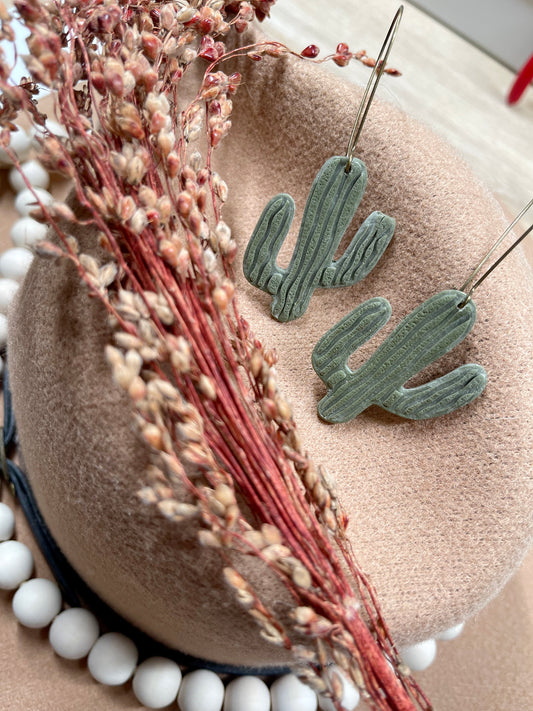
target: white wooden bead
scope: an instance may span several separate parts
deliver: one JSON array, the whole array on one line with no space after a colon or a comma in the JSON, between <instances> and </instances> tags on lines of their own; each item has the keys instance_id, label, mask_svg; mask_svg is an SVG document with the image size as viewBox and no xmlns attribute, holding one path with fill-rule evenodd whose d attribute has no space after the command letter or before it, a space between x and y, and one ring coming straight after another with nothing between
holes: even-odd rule
<instances>
[{"instance_id":1,"label":"white wooden bead","mask_svg":"<svg viewBox=\"0 0 533 711\"><path fill-rule=\"evenodd\" d=\"M23 130L20 127L18 131L11 133L9 143L10 147L15 153L20 161L24 161L27 157L31 147L32 138ZM0 148L0 166L6 167L12 164L12 162L5 151Z\"/></svg>"},{"instance_id":2,"label":"white wooden bead","mask_svg":"<svg viewBox=\"0 0 533 711\"><path fill-rule=\"evenodd\" d=\"M357 688L347 677L338 666L333 665L327 669L327 674L331 677L334 673L342 684L343 689L342 696L340 700L342 707L344 711L352 711L357 708L360 700L360 694ZM318 700L319 707L321 711L336 711L333 701L329 698L319 695Z\"/></svg>"},{"instance_id":3,"label":"white wooden bead","mask_svg":"<svg viewBox=\"0 0 533 711\"><path fill-rule=\"evenodd\" d=\"M13 224L10 234L13 244L17 247L31 247L43 240L46 236L48 230L48 226L29 217L22 217Z\"/></svg>"},{"instance_id":4,"label":"white wooden bead","mask_svg":"<svg viewBox=\"0 0 533 711\"><path fill-rule=\"evenodd\" d=\"M10 304L14 297L19 285L14 279L4 279L0 278L0 313L6 315Z\"/></svg>"},{"instance_id":5,"label":"white wooden bead","mask_svg":"<svg viewBox=\"0 0 533 711\"><path fill-rule=\"evenodd\" d=\"M191 672L184 677L181 684L178 695L178 704L181 711L221 711L224 698L224 686L219 676L210 670L199 669Z\"/></svg>"},{"instance_id":6,"label":"white wooden bead","mask_svg":"<svg viewBox=\"0 0 533 711\"><path fill-rule=\"evenodd\" d=\"M88 658L88 669L95 680L105 685L114 686L122 685L132 677L138 660L138 653L135 644L127 637L119 633L106 633L99 638L90 651Z\"/></svg>"},{"instance_id":7,"label":"white wooden bead","mask_svg":"<svg viewBox=\"0 0 533 711\"><path fill-rule=\"evenodd\" d=\"M317 707L317 697L315 692L309 687L304 684L293 674L287 674L277 679L272 685L270 690L272 705L272 711L316 711Z\"/></svg>"},{"instance_id":8,"label":"white wooden bead","mask_svg":"<svg viewBox=\"0 0 533 711\"><path fill-rule=\"evenodd\" d=\"M8 332L7 317L3 314L0 313L0 348L2 348L6 345ZM3 360L2 365L0 369L0 375L3 371Z\"/></svg>"},{"instance_id":9,"label":"white wooden bead","mask_svg":"<svg viewBox=\"0 0 533 711\"><path fill-rule=\"evenodd\" d=\"M64 138L68 137L68 134L66 128L58 122L51 119L46 119L45 124L48 131L55 136L60 138Z\"/></svg>"},{"instance_id":10,"label":"white wooden bead","mask_svg":"<svg viewBox=\"0 0 533 711\"><path fill-rule=\"evenodd\" d=\"M450 641L458 637L462 632L464 628L464 622L454 626L442 632L435 637L439 640L446 641Z\"/></svg>"},{"instance_id":11,"label":"white wooden bead","mask_svg":"<svg viewBox=\"0 0 533 711\"><path fill-rule=\"evenodd\" d=\"M64 138L68 136L68 134L64 126L55 121L51 119L46 119L45 124L47 131L51 134L59 138ZM33 142L36 149L40 149L41 146L37 139L40 135L42 137L45 133L41 126L36 127L35 133L33 138Z\"/></svg>"},{"instance_id":12,"label":"white wooden bead","mask_svg":"<svg viewBox=\"0 0 533 711\"><path fill-rule=\"evenodd\" d=\"M413 671L422 671L428 668L433 662L436 656L436 643L434 639L429 639L403 649L401 652L401 656L404 663Z\"/></svg>"},{"instance_id":13,"label":"white wooden bead","mask_svg":"<svg viewBox=\"0 0 533 711\"><path fill-rule=\"evenodd\" d=\"M50 183L50 177L48 171L43 167L39 161L33 159L22 163L21 168L23 174L31 185L38 188L47 189ZM19 169L13 167L9 173L9 182L14 191L18 193L27 187Z\"/></svg>"},{"instance_id":14,"label":"white wooden bead","mask_svg":"<svg viewBox=\"0 0 533 711\"><path fill-rule=\"evenodd\" d=\"M4 503L0 503L0 541L7 541L12 538L14 533L15 521L14 513L10 507Z\"/></svg>"},{"instance_id":15,"label":"white wooden bead","mask_svg":"<svg viewBox=\"0 0 533 711\"><path fill-rule=\"evenodd\" d=\"M30 250L23 247L16 247L7 250L0 255L0 276L6 278L21 282L28 270L33 260L33 255Z\"/></svg>"},{"instance_id":16,"label":"white wooden bead","mask_svg":"<svg viewBox=\"0 0 533 711\"><path fill-rule=\"evenodd\" d=\"M35 578L21 584L14 596L12 602L13 611L20 624L33 629L40 629L48 626L61 609L62 603L61 593L56 583L50 580L42 578Z\"/></svg>"},{"instance_id":17,"label":"white wooden bead","mask_svg":"<svg viewBox=\"0 0 533 711\"><path fill-rule=\"evenodd\" d=\"M0 589L11 590L18 588L21 583L29 578L33 570L34 563L32 554L29 548L20 541L9 540L4 542L0 543Z\"/></svg>"},{"instance_id":18,"label":"white wooden bead","mask_svg":"<svg viewBox=\"0 0 533 711\"><path fill-rule=\"evenodd\" d=\"M32 191L26 188L18 193L14 201L15 208L20 215L25 216L29 216L30 212L38 206L36 199ZM52 195L47 191L38 187L33 189L39 199L45 206L50 205L53 201Z\"/></svg>"},{"instance_id":19,"label":"white wooden bead","mask_svg":"<svg viewBox=\"0 0 533 711\"><path fill-rule=\"evenodd\" d=\"M49 641L56 654L65 659L78 660L86 657L97 640L99 635L99 625L95 616L89 611L83 608L71 608L63 611L53 620L49 633Z\"/></svg>"},{"instance_id":20,"label":"white wooden bead","mask_svg":"<svg viewBox=\"0 0 533 711\"><path fill-rule=\"evenodd\" d=\"M160 709L168 706L176 700L182 677L180 668L174 661L161 657L152 657L140 664L135 672L132 683L133 691L139 702L149 709Z\"/></svg>"},{"instance_id":21,"label":"white wooden bead","mask_svg":"<svg viewBox=\"0 0 533 711\"><path fill-rule=\"evenodd\" d=\"M260 679L253 676L241 676L231 681L227 686L223 706L224 711L270 711L270 695L267 685Z\"/></svg>"}]
</instances>

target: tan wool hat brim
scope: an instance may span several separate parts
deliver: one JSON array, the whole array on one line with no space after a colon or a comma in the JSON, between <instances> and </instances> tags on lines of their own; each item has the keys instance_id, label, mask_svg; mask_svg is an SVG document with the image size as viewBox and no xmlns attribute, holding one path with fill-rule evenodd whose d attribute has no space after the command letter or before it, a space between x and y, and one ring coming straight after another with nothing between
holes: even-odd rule
<instances>
[{"instance_id":1,"label":"tan wool hat brim","mask_svg":"<svg viewBox=\"0 0 533 711\"><path fill-rule=\"evenodd\" d=\"M349 423L330 425L317 416L317 405L326 389L311 367L312 349L324 333L357 305L376 295L388 298L393 316L375 339L361 347L353 360L360 364L401 318L434 293L461 284L506 224L501 209L460 158L431 131L392 106L376 101L357 148L370 176L365 195L341 250L359 223L376 208L396 218L396 233L379 263L366 279L350 288L317 289L303 318L280 324L270 316L270 296L245 281L240 265L244 249L268 198L283 190L294 196L297 215L280 257L283 262L295 247L297 228L313 177L330 154L342 155L360 92L297 60L256 64L240 62L247 91L236 98L232 132L217 151L215 168L225 175L231 191L224 213L239 247L236 272L238 307L262 342L277 348L279 386L291 404L304 446L317 464L325 465L337 482L339 497L350 520L348 534L359 561L376 586L385 615L399 646L429 638L477 613L503 586L525 555L533 534L532 493L528 477L533 446L533 423L529 415L533 393L532 332L533 282L529 265L519 249L508 257L486 288L475 294L478 316L470 336L411 382L437 377L464 363L481 363L489 375L488 387L474 403L440 418L418 421L404 420L373 406ZM284 656L256 636L254 626L221 581L219 555L198 545L193 524L171 524L135 497L150 455L131 425L127 396L113 383L103 352L110 338L100 305L88 298L74 269L64 262L35 260L11 310L9 335L10 383L24 461L43 517L68 560L102 599L151 635L196 657L234 664L276 665ZM283 608L288 602L282 586L259 570L253 561L245 561L242 568L260 585L266 598ZM80 228L77 237L83 250L91 249L92 232Z\"/></svg>"}]
</instances>

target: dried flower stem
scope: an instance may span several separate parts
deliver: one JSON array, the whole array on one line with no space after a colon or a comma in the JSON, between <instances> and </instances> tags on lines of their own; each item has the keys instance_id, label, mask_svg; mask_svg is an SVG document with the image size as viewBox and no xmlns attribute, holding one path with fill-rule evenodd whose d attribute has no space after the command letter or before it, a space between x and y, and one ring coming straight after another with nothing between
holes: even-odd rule
<instances>
[{"instance_id":1,"label":"dried flower stem","mask_svg":"<svg viewBox=\"0 0 533 711\"><path fill-rule=\"evenodd\" d=\"M16 88L9 80L10 68L0 52L0 143L6 145L18 110L25 110L42 130L42 161L72 179L83 219L65 207L41 208L43 218L52 225L63 247L48 243L40 248L44 255L71 259L89 290L107 308L115 345L105 351L116 382L130 394L139 431L155 455L148 482L138 495L176 523L195 518L200 519L199 541L220 551L226 563L225 578L269 642L294 650L296 672L317 691L329 694L340 711L338 684L327 675L326 664L335 661L362 691L374 709L402 711L432 707L400 660L370 583L356 563L345 533L348 523L326 472L314 466L302 448L290 406L277 387L274 352L266 351L239 314L231 265L237 248L221 215L228 187L212 168L212 153L231 129L232 97L242 80L238 73L227 75L221 68L226 61L247 55L252 61L289 54L317 62L331 60L342 66L354 59L372 66L373 60L341 43L333 54L319 60L315 44L298 54L274 41L227 49L224 41L234 31L243 32L253 19L266 17L275 0L169 2L113 0L58 0L54 4L38 0L15 0L18 13L30 31L28 69L33 79ZM295 605L287 629L230 561L234 551L259 557L290 591ZM50 136L33 99L37 80L56 91L56 111L68 133L66 140ZM101 266L91 254L81 254L74 235L81 225L90 225L111 260ZM208 62L195 97L188 106L181 106L180 82L198 62ZM8 16L0 4L0 37L13 41ZM237 494L245 499L255 524L240 509ZM310 642L305 649L294 643L294 636L303 634ZM196 146L206 141L205 157Z\"/></svg>"}]
</instances>

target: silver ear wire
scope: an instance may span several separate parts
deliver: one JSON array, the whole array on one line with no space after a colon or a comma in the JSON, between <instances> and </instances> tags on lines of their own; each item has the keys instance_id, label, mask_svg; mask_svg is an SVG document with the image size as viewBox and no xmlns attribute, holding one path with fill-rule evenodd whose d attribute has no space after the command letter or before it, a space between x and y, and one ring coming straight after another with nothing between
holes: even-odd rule
<instances>
[{"instance_id":1,"label":"silver ear wire","mask_svg":"<svg viewBox=\"0 0 533 711\"><path fill-rule=\"evenodd\" d=\"M462 308L471 298L474 291L515 248L523 240L533 231L533 224L517 239L513 243L496 261L486 272L473 283L481 269L500 245L514 227L533 206L533 198L521 211L505 230L486 254L477 265L460 290L466 294L466 298L459 307Z\"/></svg>"},{"instance_id":2,"label":"silver ear wire","mask_svg":"<svg viewBox=\"0 0 533 711\"><path fill-rule=\"evenodd\" d=\"M382 46L365 90L354 124L346 152L347 161L346 166L346 172L350 171L352 160L354 156L355 148L365 122L379 82L384 72L388 58L403 14L404 7L402 4L397 11Z\"/></svg>"}]
</instances>

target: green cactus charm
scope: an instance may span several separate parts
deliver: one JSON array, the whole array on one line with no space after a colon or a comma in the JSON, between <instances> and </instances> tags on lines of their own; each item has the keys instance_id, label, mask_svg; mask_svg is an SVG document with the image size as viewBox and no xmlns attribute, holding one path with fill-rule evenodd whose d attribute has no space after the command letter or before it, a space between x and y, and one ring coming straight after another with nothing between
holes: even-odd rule
<instances>
[{"instance_id":1,"label":"green cactus charm","mask_svg":"<svg viewBox=\"0 0 533 711\"><path fill-rule=\"evenodd\" d=\"M478 364L463 365L443 376L417 387L405 388L404 384L418 372L452 349L465 338L473 326L476 318L476 306L462 291L446 290L431 297L405 317L397 327L361 367L354 371L348 368L347 359L387 323L391 314L391 306L386 299L379 297L366 301L341 320L320 339L313 352L312 363L316 372L328 387L328 394L317 404L320 418L332 423L347 422L374 404L402 417L417 420L432 418L448 413L472 401L484 390L487 379L485 370Z\"/></svg>"},{"instance_id":2,"label":"green cactus charm","mask_svg":"<svg viewBox=\"0 0 533 711\"><path fill-rule=\"evenodd\" d=\"M295 205L291 195L280 194L271 199L262 213L245 252L243 266L245 276L250 283L273 296L271 311L273 317L282 322L297 319L305 313L314 290L319 287L325 288L350 286L360 281L373 269L392 238L395 226L393 219L379 212L373 212L363 223L343 255L335 262L333 258L339 244L361 202L367 184L367 172L364 163L352 158L349 172L346 168L348 159L342 156L335 156L326 161L316 177L308 197L294 252L288 267L282 270L275 262L294 218Z\"/></svg>"}]
</instances>

